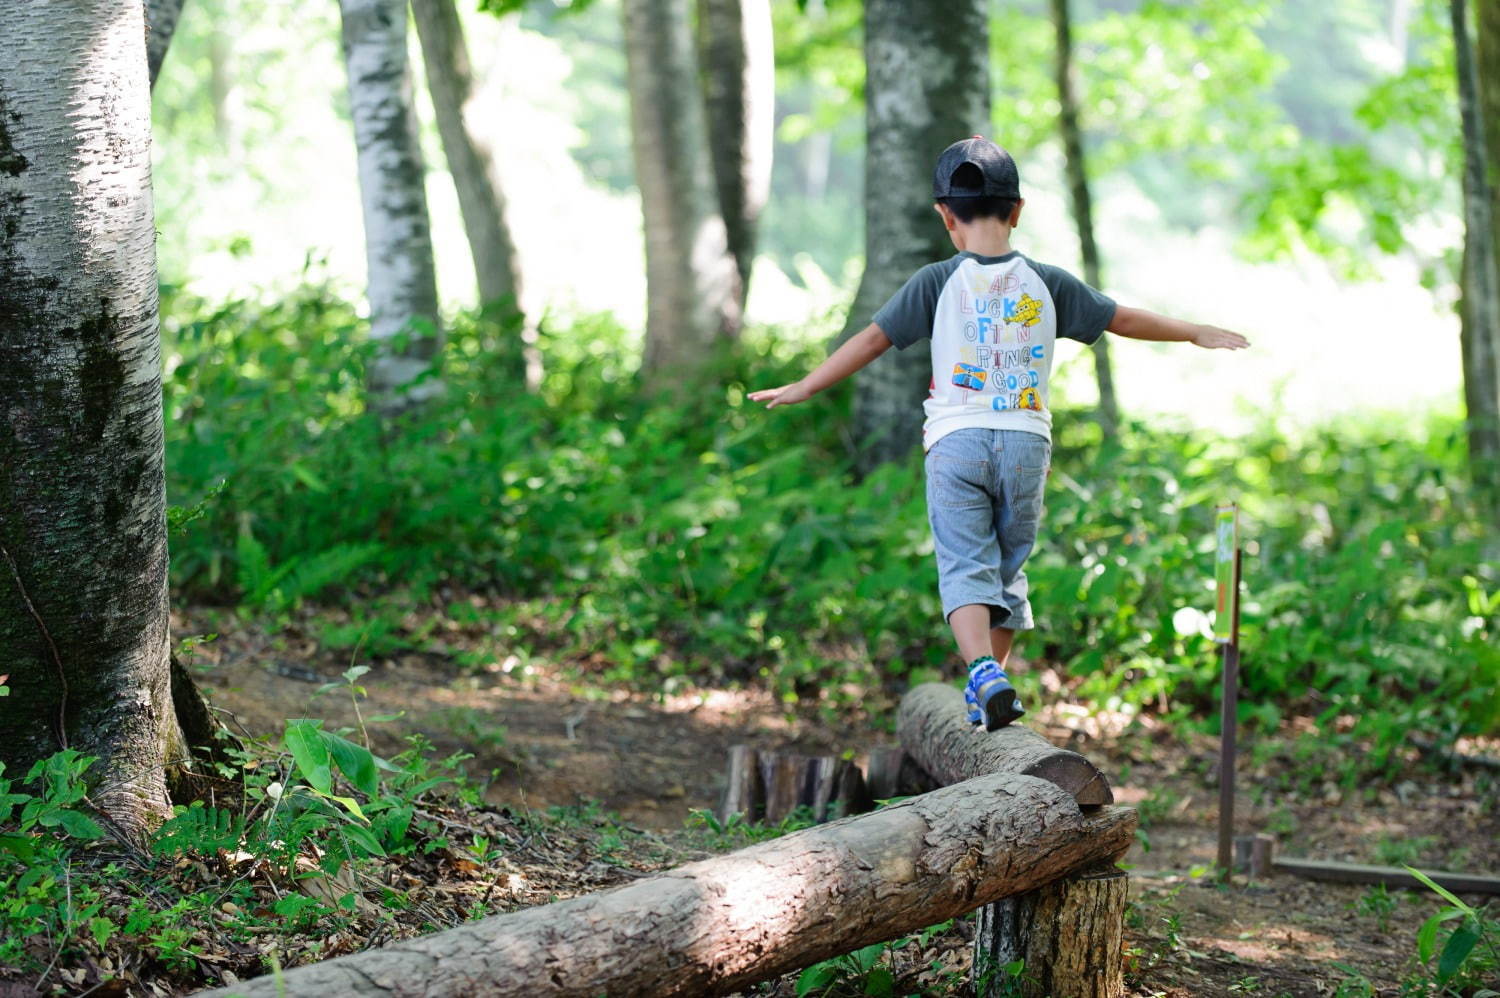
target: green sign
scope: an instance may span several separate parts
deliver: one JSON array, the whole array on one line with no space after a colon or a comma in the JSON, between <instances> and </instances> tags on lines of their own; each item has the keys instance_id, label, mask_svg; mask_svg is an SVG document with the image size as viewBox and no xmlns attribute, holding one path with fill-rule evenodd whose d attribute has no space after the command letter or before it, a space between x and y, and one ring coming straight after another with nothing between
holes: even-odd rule
<instances>
[{"instance_id":1,"label":"green sign","mask_svg":"<svg viewBox=\"0 0 1500 998\"><path fill-rule=\"evenodd\" d=\"M1215 640L1219 643L1230 643L1233 639L1232 630L1238 596L1235 574L1236 551L1238 546L1237 529L1237 505L1230 504L1216 508L1216 572L1217 594L1214 626Z\"/></svg>"}]
</instances>

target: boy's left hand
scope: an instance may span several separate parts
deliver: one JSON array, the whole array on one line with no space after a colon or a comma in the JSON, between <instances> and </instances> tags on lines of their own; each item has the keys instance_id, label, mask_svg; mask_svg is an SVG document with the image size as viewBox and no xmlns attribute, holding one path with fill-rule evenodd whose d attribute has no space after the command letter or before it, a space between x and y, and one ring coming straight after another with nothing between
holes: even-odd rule
<instances>
[{"instance_id":1,"label":"boy's left hand","mask_svg":"<svg viewBox=\"0 0 1500 998\"><path fill-rule=\"evenodd\" d=\"M762 390L749 393L747 397L752 401L761 402L766 402L766 408L770 409L782 405L793 405L807 400L812 395L800 381L795 383L772 389Z\"/></svg>"},{"instance_id":2,"label":"boy's left hand","mask_svg":"<svg viewBox=\"0 0 1500 998\"><path fill-rule=\"evenodd\" d=\"M1242 349L1249 346L1249 341L1241 334L1218 327L1200 324L1194 332L1190 341L1200 347L1207 349L1221 348L1228 349Z\"/></svg>"}]
</instances>

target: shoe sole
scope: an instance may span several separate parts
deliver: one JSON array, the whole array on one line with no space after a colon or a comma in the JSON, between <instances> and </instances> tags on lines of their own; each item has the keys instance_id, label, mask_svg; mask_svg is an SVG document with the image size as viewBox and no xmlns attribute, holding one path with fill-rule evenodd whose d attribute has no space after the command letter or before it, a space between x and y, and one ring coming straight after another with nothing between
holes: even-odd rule
<instances>
[{"instance_id":1,"label":"shoe sole","mask_svg":"<svg viewBox=\"0 0 1500 998\"><path fill-rule=\"evenodd\" d=\"M1016 691L1012 688L1003 688L996 691L986 699L981 698L983 704L982 709L986 731L994 731L1009 725L1025 712L1015 709Z\"/></svg>"}]
</instances>

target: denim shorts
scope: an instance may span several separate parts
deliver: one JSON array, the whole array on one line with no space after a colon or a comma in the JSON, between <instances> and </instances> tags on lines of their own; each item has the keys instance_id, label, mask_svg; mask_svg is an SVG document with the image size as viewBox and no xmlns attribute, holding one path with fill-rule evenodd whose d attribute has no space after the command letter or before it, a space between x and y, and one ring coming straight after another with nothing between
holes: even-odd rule
<instances>
[{"instance_id":1,"label":"denim shorts","mask_svg":"<svg viewBox=\"0 0 1500 998\"><path fill-rule=\"evenodd\" d=\"M981 604L990 607L990 626L1020 630L1034 628L1023 565L1034 545L1042 512L1044 487L1050 463L1051 443L1047 438L1022 430L967 428L952 432L938 440L926 454L926 490L939 576L939 590L945 618L962 605Z\"/></svg>"}]
</instances>

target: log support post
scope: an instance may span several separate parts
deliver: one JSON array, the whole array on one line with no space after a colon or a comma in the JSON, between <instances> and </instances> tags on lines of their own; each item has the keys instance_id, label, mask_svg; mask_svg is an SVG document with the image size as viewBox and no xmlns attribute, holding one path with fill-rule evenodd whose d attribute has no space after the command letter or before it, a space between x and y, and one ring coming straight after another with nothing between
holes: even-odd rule
<instances>
[{"instance_id":1,"label":"log support post","mask_svg":"<svg viewBox=\"0 0 1500 998\"><path fill-rule=\"evenodd\" d=\"M1111 863L1059 880L1031 892L992 903L979 910L976 930L973 975L976 996L987 998L1019 994L1029 998L1116 998L1123 994L1123 920L1128 891L1128 876Z\"/></svg>"}]
</instances>

